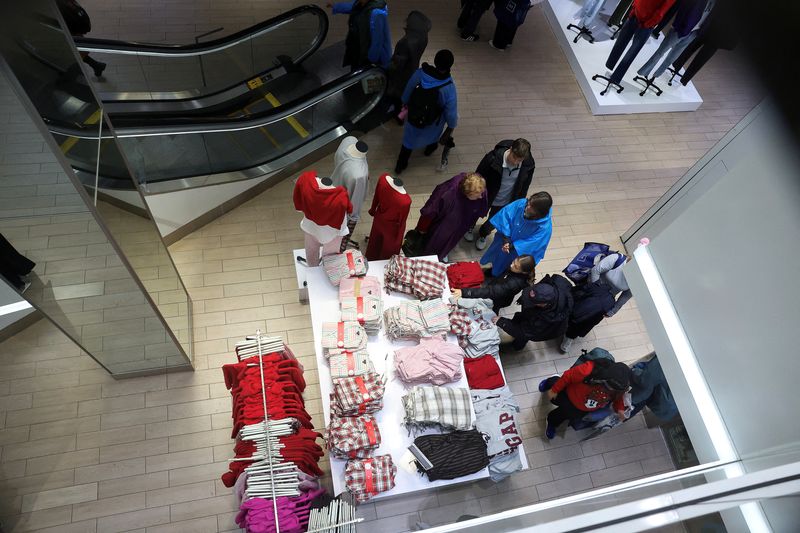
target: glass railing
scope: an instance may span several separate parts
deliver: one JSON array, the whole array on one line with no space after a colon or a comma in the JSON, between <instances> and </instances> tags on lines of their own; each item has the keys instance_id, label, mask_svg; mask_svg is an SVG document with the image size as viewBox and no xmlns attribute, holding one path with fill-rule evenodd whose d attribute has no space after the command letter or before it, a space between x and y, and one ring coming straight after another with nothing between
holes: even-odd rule
<instances>
[{"instance_id":1,"label":"glass railing","mask_svg":"<svg viewBox=\"0 0 800 533\"><path fill-rule=\"evenodd\" d=\"M223 38L201 43L182 45L131 42L85 38L75 38L78 49L107 64L102 78L92 77L93 84L100 93L103 101L128 100L177 100L209 95L228 90L258 76L268 76L268 73L283 66L300 64L317 50L327 35L328 21L326 13L317 6L309 5L299 7L256 25Z\"/></svg>"},{"instance_id":2,"label":"glass railing","mask_svg":"<svg viewBox=\"0 0 800 533\"><path fill-rule=\"evenodd\" d=\"M335 134L327 142L333 140L347 130L342 125L353 126L377 105L384 93L386 82L384 70L371 68L350 74L339 80L326 84L307 95L267 111L247 117L221 119L217 122L195 119L172 125L116 128L116 135L139 183L147 190L155 184L180 180L180 185L169 190L247 179L268 174L286 165L298 149ZM67 127L51 122L50 128L73 167L94 178L97 161L97 127ZM129 184L117 176L124 176L122 158L103 157L99 163L100 188L129 188ZM103 142L111 142L111 132L103 131ZM166 192L163 186L149 192Z\"/></svg>"}]
</instances>

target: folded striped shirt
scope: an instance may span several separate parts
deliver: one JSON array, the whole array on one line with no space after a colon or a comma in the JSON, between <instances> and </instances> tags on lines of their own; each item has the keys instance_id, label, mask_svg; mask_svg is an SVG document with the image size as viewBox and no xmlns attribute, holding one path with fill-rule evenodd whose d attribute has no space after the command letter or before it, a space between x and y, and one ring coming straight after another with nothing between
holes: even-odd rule
<instances>
[{"instance_id":1,"label":"folded striped shirt","mask_svg":"<svg viewBox=\"0 0 800 533\"><path fill-rule=\"evenodd\" d=\"M363 256L359 250L348 250L343 253L335 254L324 257L321 261L326 274L333 285L338 286L342 280L350 277L367 275L368 267L367 261Z\"/></svg>"},{"instance_id":2,"label":"folded striped shirt","mask_svg":"<svg viewBox=\"0 0 800 533\"><path fill-rule=\"evenodd\" d=\"M402 399L405 411L404 424L411 429L420 428L420 429L438 425L447 429L466 430L474 426L475 421L471 406L470 392L467 388L445 387L431 387L415 386Z\"/></svg>"},{"instance_id":3,"label":"folded striped shirt","mask_svg":"<svg viewBox=\"0 0 800 533\"><path fill-rule=\"evenodd\" d=\"M374 372L374 367L367 351L358 351L356 352L345 352L341 354L331 355L328 360L332 379L356 376L365 374L369 372Z\"/></svg>"},{"instance_id":4,"label":"folded striped shirt","mask_svg":"<svg viewBox=\"0 0 800 533\"><path fill-rule=\"evenodd\" d=\"M339 287L339 294L340 300L344 297L357 297L374 296L381 297L382 289L380 284L380 280L376 277L370 276L347 278L341 280Z\"/></svg>"},{"instance_id":5,"label":"folded striped shirt","mask_svg":"<svg viewBox=\"0 0 800 533\"><path fill-rule=\"evenodd\" d=\"M322 324L321 341L322 347L330 349L335 348L348 349L353 351L366 349L367 339L367 334L363 327L357 322L353 321L347 322L342 321L338 322L325 322Z\"/></svg>"}]
</instances>

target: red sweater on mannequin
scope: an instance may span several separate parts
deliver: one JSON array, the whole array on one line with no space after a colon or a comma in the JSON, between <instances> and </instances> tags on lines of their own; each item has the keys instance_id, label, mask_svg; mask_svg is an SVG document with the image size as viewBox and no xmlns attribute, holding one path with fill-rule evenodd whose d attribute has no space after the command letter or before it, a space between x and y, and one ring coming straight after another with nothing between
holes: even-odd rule
<instances>
[{"instance_id":1,"label":"red sweater on mannequin","mask_svg":"<svg viewBox=\"0 0 800 533\"><path fill-rule=\"evenodd\" d=\"M317 179L317 174L313 170L302 173L296 182L293 194L294 205L296 210L303 212L306 218L320 226L329 226L336 229L341 227L345 214L352 213L353 208L345 188L341 186L330 188L320 188Z\"/></svg>"},{"instance_id":2,"label":"red sweater on mannequin","mask_svg":"<svg viewBox=\"0 0 800 533\"><path fill-rule=\"evenodd\" d=\"M368 260L379 260L388 259L393 255L398 254L401 248L406 226L406 221L411 207L411 197L406 193L401 193L390 185L387 180L387 174L382 174L378 180L369 214L374 217L369 239L369 243L365 255Z\"/></svg>"}]
</instances>

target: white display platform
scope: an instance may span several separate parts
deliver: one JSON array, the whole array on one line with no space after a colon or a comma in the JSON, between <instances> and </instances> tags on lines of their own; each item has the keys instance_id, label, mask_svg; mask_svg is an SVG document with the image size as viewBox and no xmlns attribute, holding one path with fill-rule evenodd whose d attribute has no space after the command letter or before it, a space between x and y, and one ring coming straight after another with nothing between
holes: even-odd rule
<instances>
[{"instance_id":1,"label":"white display platform","mask_svg":"<svg viewBox=\"0 0 800 533\"><path fill-rule=\"evenodd\" d=\"M615 41L610 39L612 31L607 25L607 21L617 2L608 1L596 18L591 29L596 41L590 44L583 35L576 43L572 43L578 30L567 30L567 25L577 22L577 15L582 7L582 2L574 0L546 0L543 4L543 10L583 92L593 115L670 112L698 110L703 101L692 83L683 86L676 79L672 86L666 85L671 75L668 70L655 82L664 92L658 97L651 88L643 97L639 95L645 85L633 81L638 69L647 61L658 48L663 37L649 39L637 56L623 78L621 84L626 89L619 94L612 88L604 95L600 95L607 85L606 81L599 79L593 82L592 78L596 73L610 78L611 73L604 67Z\"/></svg>"},{"instance_id":2,"label":"white display platform","mask_svg":"<svg viewBox=\"0 0 800 533\"><path fill-rule=\"evenodd\" d=\"M368 348L376 372L386 376L386 384L383 409L374 414L381 434L381 446L376 450L375 455L390 454L398 469L393 489L376 495L369 501L374 501L428 489L488 478L488 467L472 475L450 480L439 480L431 482L425 476L405 470L399 463L416 436L442 432L430 429L410 436L403 425L404 411L401 399L407 392L408 387L394 377L393 350L405 346L417 345L416 341L389 341L383 327L378 335L369 337ZM339 317L338 289L329 282L322 267L311 268L296 262L296 268L304 273L303 277L307 282L322 401L326 424L330 421L330 409L329 400L332 389L330 370L323 353L320 340L323 322L337 321ZM344 471L347 461L330 458L332 479L335 495L345 491ZM395 292L388 296L384 291L383 296L384 309L414 298ZM378 278L383 286L384 268L388 261L370 261L368 275ZM462 379L444 386L469 388L462 368ZM522 444L519 451L524 470L529 467ZM293 251L295 257L305 255L303 249ZM450 334L447 341L456 343L456 337ZM420 259L438 260L434 255ZM443 296L449 297L449 289L445 288Z\"/></svg>"}]
</instances>

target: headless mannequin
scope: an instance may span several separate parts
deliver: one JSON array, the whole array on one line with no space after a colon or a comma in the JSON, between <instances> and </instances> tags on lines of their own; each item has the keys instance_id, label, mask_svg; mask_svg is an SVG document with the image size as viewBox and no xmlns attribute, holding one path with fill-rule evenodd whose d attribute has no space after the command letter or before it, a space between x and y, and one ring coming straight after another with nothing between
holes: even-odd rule
<instances>
[{"instance_id":1,"label":"headless mannequin","mask_svg":"<svg viewBox=\"0 0 800 533\"><path fill-rule=\"evenodd\" d=\"M320 240L319 235L315 235L306 230L301 222L301 227L304 231L304 245L307 265L313 267L319 265L320 257L324 257L328 255L336 254L339 250L339 240L336 236L341 235L343 230L346 231L346 226L344 223L339 232L330 239L325 242ZM333 189L335 186L330 178L326 177L316 177L317 184L320 189ZM322 248L322 254L320 255L320 245Z\"/></svg>"},{"instance_id":2,"label":"headless mannequin","mask_svg":"<svg viewBox=\"0 0 800 533\"><path fill-rule=\"evenodd\" d=\"M354 213L360 214L360 208L366 193L367 183L359 184L351 184L341 183L349 191L354 207ZM348 215L347 229L348 227L348 234L342 238L341 244L339 249L340 253L344 251L350 243L354 248L359 248L358 244L351 239L351 237L359 220L359 216L353 217ZM352 159L366 160L368 149L368 144L362 141L348 145L345 151ZM368 177L358 177L366 182ZM356 189L363 192L357 193Z\"/></svg>"},{"instance_id":3,"label":"headless mannequin","mask_svg":"<svg viewBox=\"0 0 800 533\"><path fill-rule=\"evenodd\" d=\"M386 179L390 186L400 194L407 194L406 190L405 190L403 181L398 178L394 178L388 175L387 174Z\"/></svg>"},{"instance_id":4,"label":"headless mannequin","mask_svg":"<svg viewBox=\"0 0 800 533\"><path fill-rule=\"evenodd\" d=\"M411 199L404 187L403 181L387 174L381 177L377 184L371 208L369 212L374 218L365 255L368 259L373 260L389 259L392 255L400 253L407 220L411 204Z\"/></svg>"}]
</instances>

